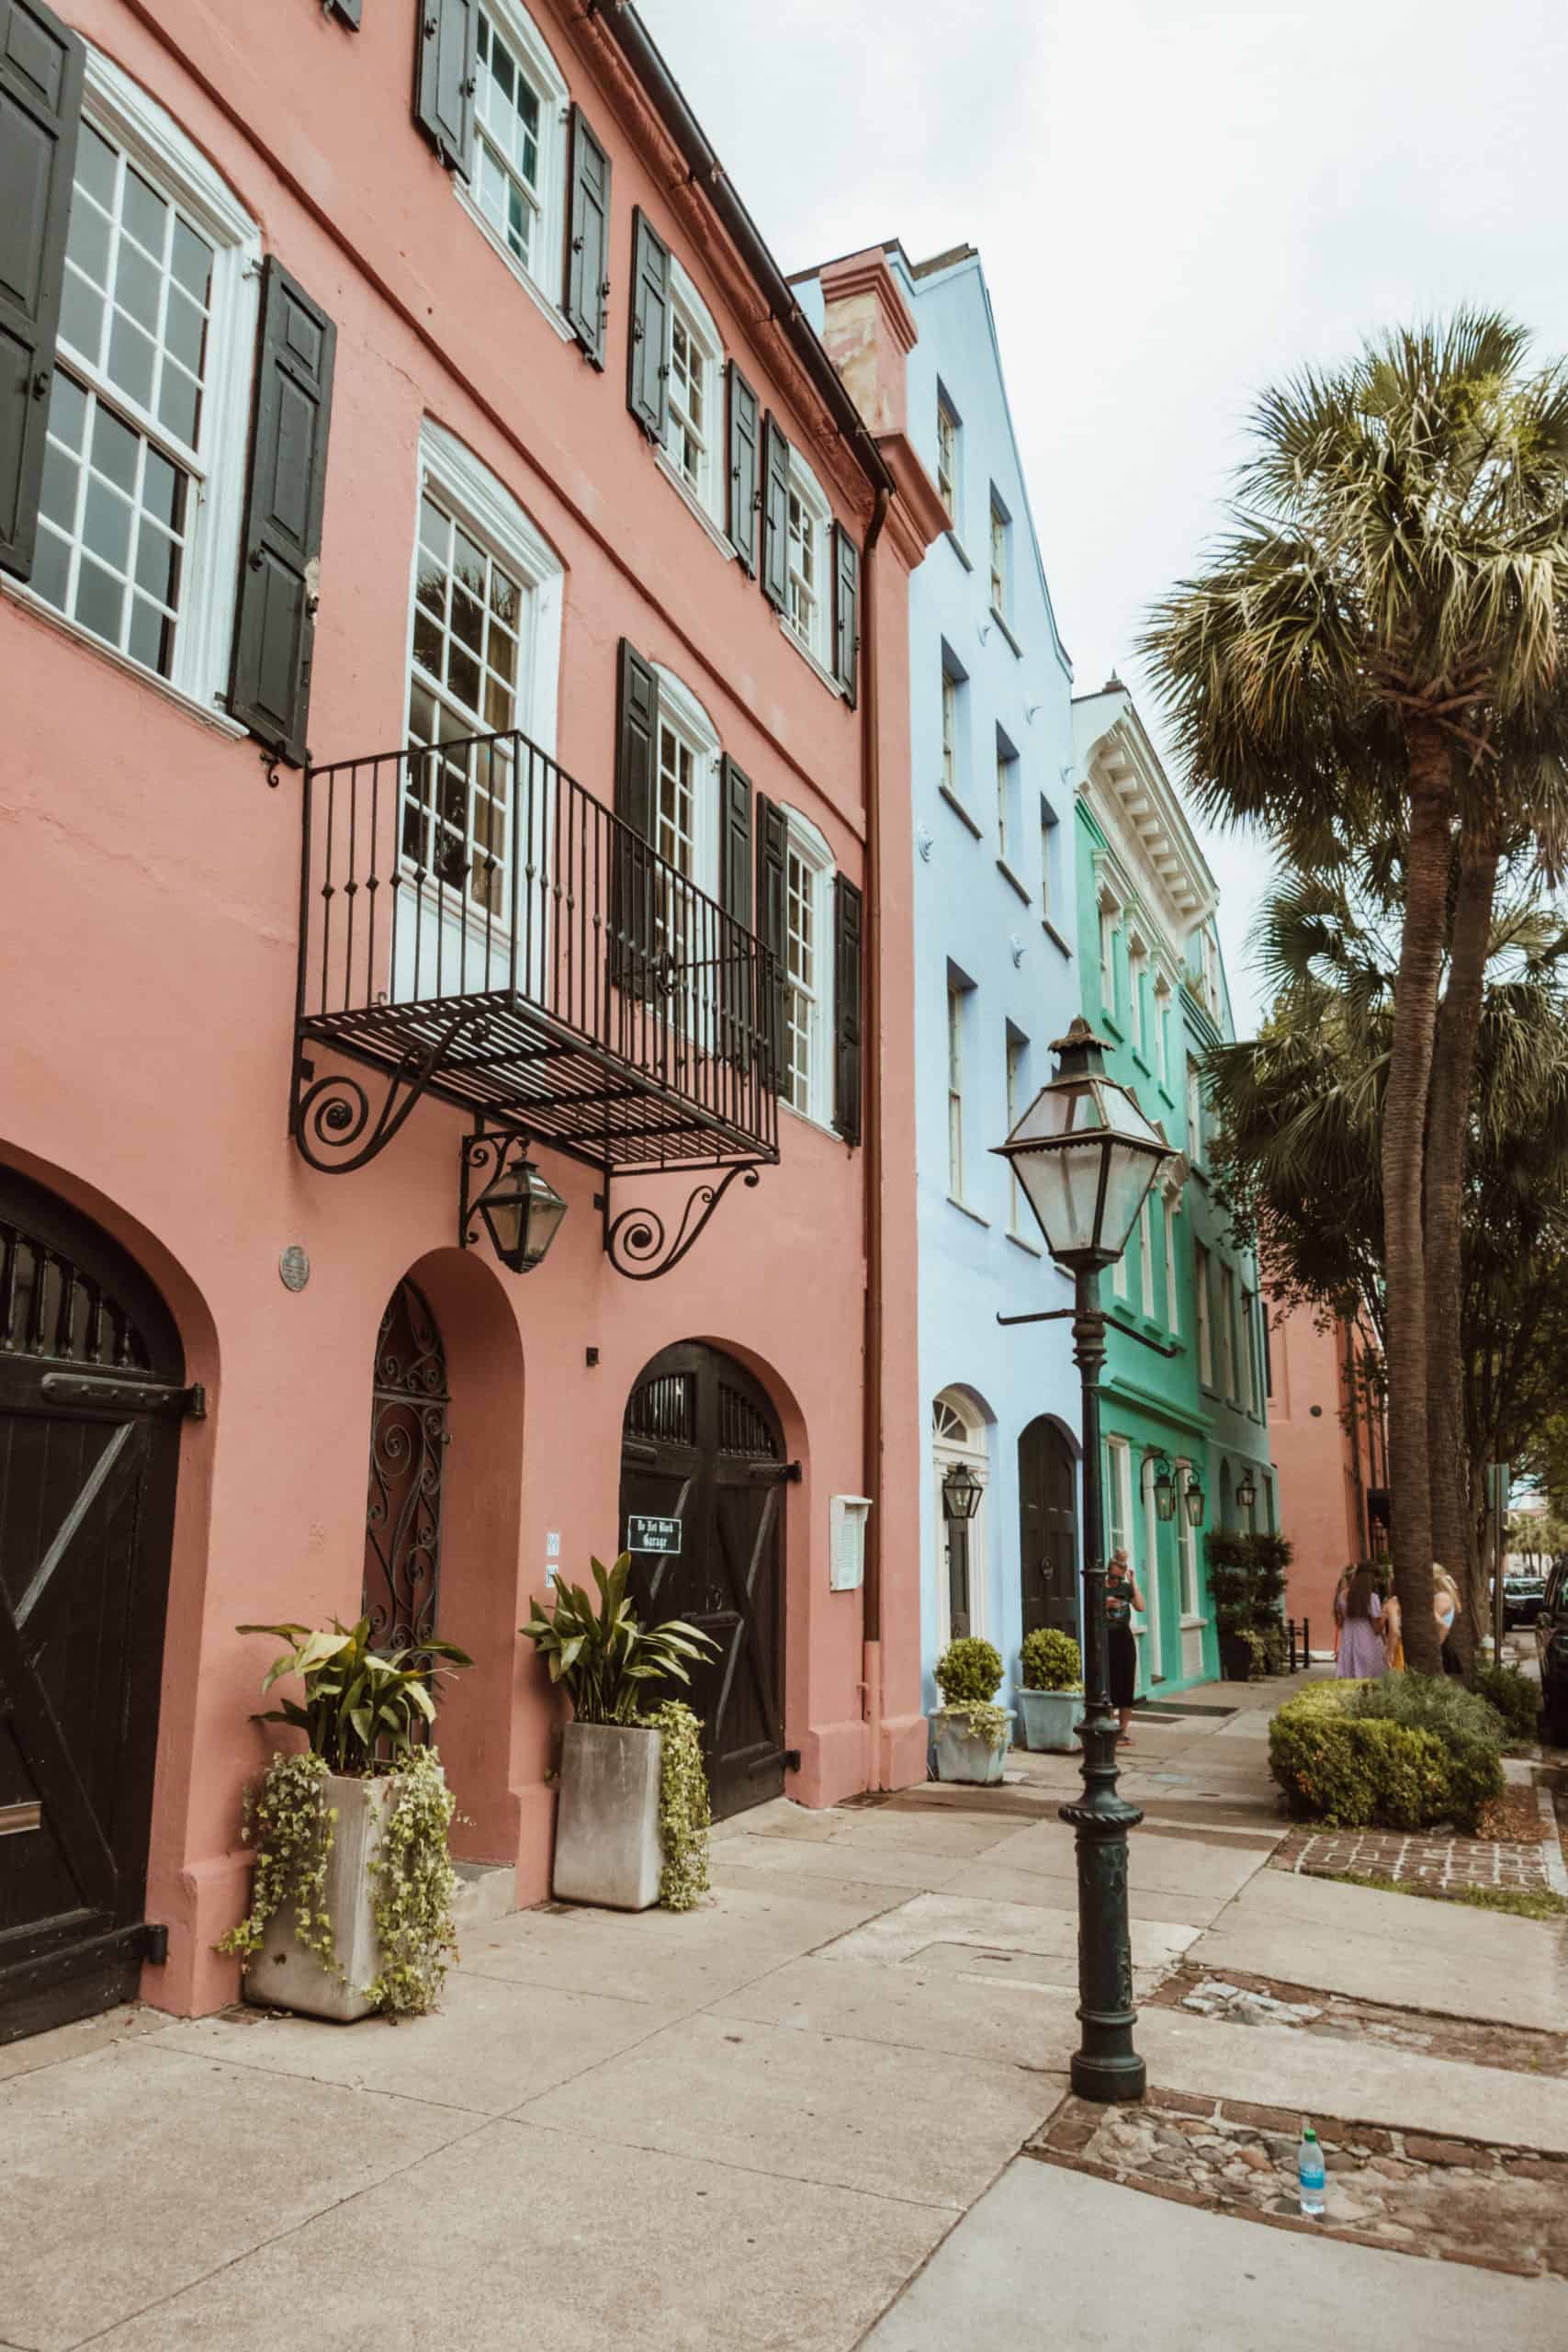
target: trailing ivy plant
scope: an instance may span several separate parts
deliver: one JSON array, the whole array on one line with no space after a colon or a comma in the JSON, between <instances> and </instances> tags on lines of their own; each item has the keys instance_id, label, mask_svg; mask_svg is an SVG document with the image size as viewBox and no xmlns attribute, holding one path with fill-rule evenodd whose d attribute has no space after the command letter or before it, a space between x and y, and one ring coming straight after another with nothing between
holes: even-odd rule
<instances>
[{"instance_id":1,"label":"trailing ivy plant","mask_svg":"<svg viewBox=\"0 0 1568 2352\"><path fill-rule=\"evenodd\" d=\"M672 1911L689 1911L709 1889L708 1865L711 1815L708 1786L702 1756L699 1721L690 1707L681 1701L668 1701L646 1720L661 1738L661 1768L659 1822L663 1855L660 1886L660 1903Z\"/></svg>"},{"instance_id":2,"label":"trailing ivy plant","mask_svg":"<svg viewBox=\"0 0 1568 2352\"><path fill-rule=\"evenodd\" d=\"M218 1951L240 1958L244 1972L261 1950L265 1930L274 1915L287 1905L295 1906L295 1939L341 1980L330 1919L324 1906L324 1883L337 1813L325 1800L326 1762L318 1754L275 1754L257 1781L244 1790L241 1841L254 1849L251 1905L245 1917L219 1939Z\"/></svg>"},{"instance_id":3,"label":"trailing ivy plant","mask_svg":"<svg viewBox=\"0 0 1568 2352\"><path fill-rule=\"evenodd\" d=\"M364 1993L378 2009L407 2015L424 2014L436 2006L457 1943L452 1909L457 1883L449 1854L449 1831L456 1803L442 1776L436 1749L425 1747L410 1752L399 1767L396 1796L370 1865L372 1905L379 1946L380 1971Z\"/></svg>"}]
</instances>

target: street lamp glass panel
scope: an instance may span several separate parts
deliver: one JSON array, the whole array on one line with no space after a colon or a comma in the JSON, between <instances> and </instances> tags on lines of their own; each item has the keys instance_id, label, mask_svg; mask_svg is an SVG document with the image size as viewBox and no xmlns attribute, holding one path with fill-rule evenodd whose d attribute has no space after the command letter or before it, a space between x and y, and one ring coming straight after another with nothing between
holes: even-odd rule
<instances>
[{"instance_id":1,"label":"street lamp glass panel","mask_svg":"<svg viewBox=\"0 0 1568 2352\"><path fill-rule=\"evenodd\" d=\"M1174 1518L1177 1497L1174 1477L1168 1463L1162 1459L1156 1470L1153 1484L1154 1496L1157 1516L1161 1521L1168 1522Z\"/></svg>"},{"instance_id":2,"label":"street lamp glass panel","mask_svg":"<svg viewBox=\"0 0 1568 2352\"><path fill-rule=\"evenodd\" d=\"M1155 1151L1115 1143L1109 1146L1109 1173L1098 1246L1119 1258L1123 1254L1140 1210L1166 1152L1155 1138Z\"/></svg>"},{"instance_id":3,"label":"street lamp glass panel","mask_svg":"<svg viewBox=\"0 0 1568 2352\"><path fill-rule=\"evenodd\" d=\"M525 1163L498 1180L478 1204L499 1259L513 1271L527 1271L537 1265L547 1252L568 1205L531 1163Z\"/></svg>"},{"instance_id":4,"label":"street lamp glass panel","mask_svg":"<svg viewBox=\"0 0 1568 2352\"><path fill-rule=\"evenodd\" d=\"M1244 1477L1237 1490L1237 1503L1244 1510L1251 1510L1257 1498L1257 1490L1252 1477L1248 1475Z\"/></svg>"},{"instance_id":5,"label":"street lamp glass panel","mask_svg":"<svg viewBox=\"0 0 1568 2352\"><path fill-rule=\"evenodd\" d=\"M1202 1525L1204 1513L1205 1500L1202 1489L1195 1483L1190 1483L1183 1498L1189 1523L1195 1529Z\"/></svg>"},{"instance_id":6,"label":"street lamp glass panel","mask_svg":"<svg viewBox=\"0 0 1568 2352\"><path fill-rule=\"evenodd\" d=\"M944 1514L951 1521L966 1521L975 1518L983 1489L982 1482L972 1468L964 1464L957 1464L949 1469L943 1479L942 1489Z\"/></svg>"},{"instance_id":7,"label":"street lamp glass panel","mask_svg":"<svg viewBox=\"0 0 1568 2352\"><path fill-rule=\"evenodd\" d=\"M1104 1145L1102 1136L1043 1152L1009 1155L1052 1254L1093 1248Z\"/></svg>"}]
</instances>

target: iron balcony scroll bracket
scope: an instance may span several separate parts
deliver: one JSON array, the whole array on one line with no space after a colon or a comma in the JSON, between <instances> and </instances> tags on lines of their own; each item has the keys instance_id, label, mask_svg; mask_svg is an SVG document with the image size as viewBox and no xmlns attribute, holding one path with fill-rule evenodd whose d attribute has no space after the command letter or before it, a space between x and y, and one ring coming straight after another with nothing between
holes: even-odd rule
<instances>
[{"instance_id":1,"label":"iron balcony scroll bracket","mask_svg":"<svg viewBox=\"0 0 1568 2352\"><path fill-rule=\"evenodd\" d=\"M672 1231L657 1211L638 1205L613 1213L612 1171L605 1169L603 1192L594 1197L603 1216L603 1247L613 1268L626 1278L637 1281L653 1280L671 1271L689 1253L735 1179L739 1175L749 1188L758 1185L758 1165L738 1162L693 1187Z\"/></svg>"},{"instance_id":2,"label":"iron balcony scroll bracket","mask_svg":"<svg viewBox=\"0 0 1568 2352\"><path fill-rule=\"evenodd\" d=\"M379 1109L373 1116L369 1093L358 1079L341 1069L316 1079L313 1063L303 1054L304 1036L297 1044L291 1130L300 1156L320 1173L348 1173L367 1165L392 1140L460 1042L472 1045L483 1040L489 1023L484 1013L467 1005L436 1037L425 1044L410 1044L391 1071Z\"/></svg>"},{"instance_id":3,"label":"iron balcony scroll bracket","mask_svg":"<svg viewBox=\"0 0 1568 2352\"><path fill-rule=\"evenodd\" d=\"M479 1199L502 1171L509 1152L515 1150L518 1159L526 1160L531 1139L522 1128L503 1121L487 1125L482 1114L477 1114L473 1131L461 1139L458 1242L462 1250L479 1246L483 1238L479 1219Z\"/></svg>"}]
</instances>

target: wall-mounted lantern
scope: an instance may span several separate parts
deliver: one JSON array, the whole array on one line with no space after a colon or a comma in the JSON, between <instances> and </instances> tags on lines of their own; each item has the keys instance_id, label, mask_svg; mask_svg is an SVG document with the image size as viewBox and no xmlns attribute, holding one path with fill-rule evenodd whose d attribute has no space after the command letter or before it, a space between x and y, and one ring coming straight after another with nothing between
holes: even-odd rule
<instances>
[{"instance_id":1,"label":"wall-mounted lantern","mask_svg":"<svg viewBox=\"0 0 1568 2352\"><path fill-rule=\"evenodd\" d=\"M526 1137L508 1128L486 1129L480 1125L461 1145L459 1241L462 1248L476 1246L479 1236L472 1219L481 1219L499 1260L512 1272L527 1272L543 1261L569 1205L526 1157Z\"/></svg>"},{"instance_id":2,"label":"wall-mounted lantern","mask_svg":"<svg viewBox=\"0 0 1568 2352\"><path fill-rule=\"evenodd\" d=\"M968 1522L976 1515L985 1484L969 1464L954 1462L944 1475L942 1489L944 1515L949 1521Z\"/></svg>"}]
</instances>

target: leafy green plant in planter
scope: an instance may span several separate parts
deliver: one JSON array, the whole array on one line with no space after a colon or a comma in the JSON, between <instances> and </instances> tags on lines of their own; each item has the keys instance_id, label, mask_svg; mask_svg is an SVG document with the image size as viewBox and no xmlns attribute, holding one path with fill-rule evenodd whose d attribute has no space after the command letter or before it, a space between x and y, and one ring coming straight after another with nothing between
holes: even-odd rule
<instances>
[{"instance_id":1,"label":"leafy green plant in planter","mask_svg":"<svg viewBox=\"0 0 1568 2352\"><path fill-rule=\"evenodd\" d=\"M1055 1628L1034 1628L1024 1637L1020 1654L1023 1686L1031 1690L1076 1691L1082 1689L1082 1668L1079 1645L1072 1636Z\"/></svg>"},{"instance_id":2,"label":"leafy green plant in planter","mask_svg":"<svg viewBox=\"0 0 1568 2352\"><path fill-rule=\"evenodd\" d=\"M1033 1752L1070 1752L1076 1730L1083 1716L1081 1657L1077 1641L1057 1628L1034 1628L1024 1637L1021 1652L1021 1684L1017 1698L1024 1745Z\"/></svg>"},{"instance_id":3,"label":"leafy green plant in planter","mask_svg":"<svg viewBox=\"0 0 1568 2352\"><path fill-rule=\"evenodd\" d=\"M565 1688L578 1723L630 1726L640 1724L645 1682L672 1679L689 1685L687 1665L716 1647L709 1637L679 1619L644 1627L627 1598L632 1555L624 1552L608 1570L596 1557L590 1562L599 1596L598 1606L587 1589L559 1577L556 1583L554 1609L547 1613L537 1599L530 1601L532 1616L520 1631L544 1657L551 1681Z\"/></svg>"},{"instance_id":4,"label":"leafy green plant in planter","mask_svg":"<svg viewBox=\"0 0 1568 2352\"><path fill-rule=\"evenodd\" d=\"M951 1643L935 1666L934 1678L944 1702L932 1721L938 1746L938 1767L942 1778L998 1779L1010 1734L1011 1714L993 1702L1003 1676L1002 1657L992 1644L977 1636L961 1636ZM972 1744L985 1754L984 1770L974 1770L974 1759L963 1760L960 1744Z\"/></svg>"},{"instance_id":5,"label":"leafy green plant in planter","mask_svg":"<svg viewBox=\"0 0 1568 2352\"><path fill-rule=\"evenodd\" d=\"M384 1656L370 1649L368 1619L318 1630L293 1623L241 1627L289 1643L263 1679L264 1695L291 1674L304 1682L304 1702L289 1699L254 1718L302 1730L310 1745L304 1753L277 1751L244 1796L242 1840L254 1850L252 1897L247 1916L220 1939L219 1950L239 1957L247 1974L264 1952L271 1959L264 1997L269 2002L346 2018L375 2009L412 2015L434 2007L456 1941L451 1916L455 1882L447 1844L454 1808L434 1747L414 1743L434 1720L434 1683L472 1662L456 1645L435 1641ZM344 1783L359 1783L352 1862L345 1858L334 1895L333 1865L349 1792ZM289 1971L288 1944L277 1923L292 1911L292 1941L309 1964ZM374 1974L356 1984L357 1963L374 1956Z\"/></svg>"}]
</instances>

